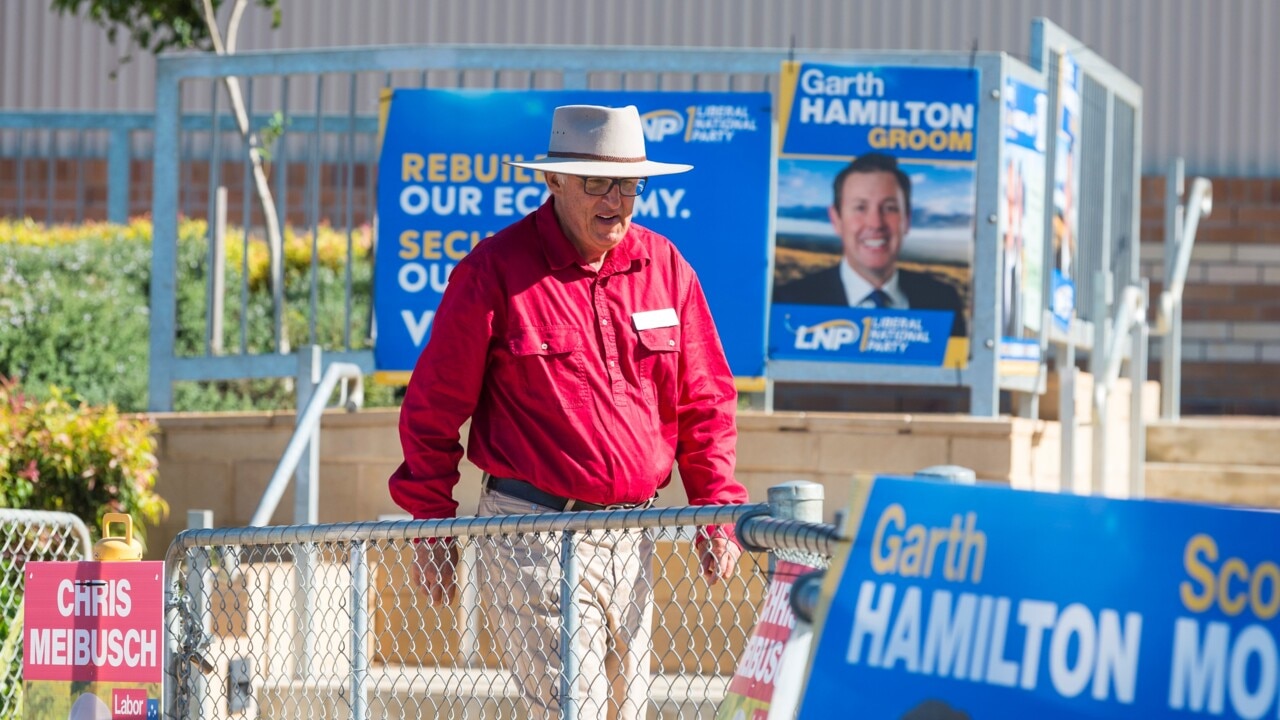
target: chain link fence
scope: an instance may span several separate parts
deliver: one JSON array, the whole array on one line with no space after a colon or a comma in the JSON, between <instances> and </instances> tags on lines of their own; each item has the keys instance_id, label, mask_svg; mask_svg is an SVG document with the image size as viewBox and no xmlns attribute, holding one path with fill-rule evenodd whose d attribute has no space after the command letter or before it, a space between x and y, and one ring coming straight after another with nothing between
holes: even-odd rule
<instances>
[{"instance_id":1,"label":"chain link fence","mask_svg":"<svg viewBox=\"0 0 1280 720\"><path fill-rule=\"evenodd\" d=\"M768 504L568 513L517 514L448 520L189 530L176 537L167 556L169 644L166 707L173 717L314 718L441 718L616 717L713 718L752 628L769 579L770 553L747 550L730 580L710 584L701 577L696 539L706 526L731 524L747 515L768 515ZM456 599L433 606L417 585L418 538L453 538L459 554ZM825 555L805 552L810 562L825 565Z\"/></svg>"},{"instance_id":2,"label":"chain link fence","mask_svg":"<svg viewBox=\"0 0 1280 720\"><path fill-rule=\"evenodd\" d=\"M23 683L22 678L23 589L25 564L31 561L78 561L90 559L92 550L87 528L79 518L68 513L5 509L0 509L0 720L21 717Z\"/></svg>"}]
</instances>

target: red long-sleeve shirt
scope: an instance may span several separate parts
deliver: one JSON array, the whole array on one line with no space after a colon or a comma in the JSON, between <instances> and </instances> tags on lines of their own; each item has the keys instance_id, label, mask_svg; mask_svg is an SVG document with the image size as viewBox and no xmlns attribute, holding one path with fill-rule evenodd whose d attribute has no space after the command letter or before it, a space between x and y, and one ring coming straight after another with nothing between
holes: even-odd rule
<instances>
[{"instance_id":1,"label":"red long-sleeve shirt","mask_svg":"<svg viewBox=\"0 0 1280 720\"><path fill-rule=\"evenodd\" d=\"M458 507L452 496L462 455L459 427L471 417L467 451L472 462L491 475L523 479L548 493L599 504L644 502L669 481L674 459L692 504L743 503L747 490L734 479L736 390L704 294L692 269L667 238L634 224L596 272L584 265L556 219L553 197L535 212L479 244L454 269L404 398L399 424L405 460L388 481L396 503L417 518L453 517Z\"/></svg>"}]
</instances>

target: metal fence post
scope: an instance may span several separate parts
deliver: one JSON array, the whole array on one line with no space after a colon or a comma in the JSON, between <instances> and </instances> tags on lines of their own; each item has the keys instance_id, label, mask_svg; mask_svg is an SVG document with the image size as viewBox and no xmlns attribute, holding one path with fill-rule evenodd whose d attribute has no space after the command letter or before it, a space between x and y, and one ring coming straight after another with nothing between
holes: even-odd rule
<instances>
[{"instance_id":1,"label":"metal fence post","mask_svg":"<svg viewBox=\"0 0 1280 720\"><path fill-rule=\"evenodd\" d=\"M1093 346L1089 356L1089 365L1094 385L1094 395L1091 431L1091 494L1105 497L1108 455L1108 411L1109 403L1105 394L1101 403L1096 401L1098 388L1106 383L1107 351L1112 333L1119 330L1110 327L1111 322L1109 310L1112 298L1110 273L1100 272L1095 274L1095 280L1091 311L1094 331ZM1103 388L1109 393L1109 388Z\"/></svg>"},{"instance_id":2,"label":"metal fence post","mask_svg":"<svg viewBox=\"0 0 1280 720\"><path fill-rule=\"evenodd\" d=\"M187 586L191 617L198 619L201 633L200 642L193 645L201 648L209 640L212 629L212 619L210 611L211 589L211 568L208 548L197 548L190 554L187 572ZM208 718L218 716L218 707L210 693L210 684L206 675L201 668L189 666L182 671L189 673L188 717ZM209 510L189 510L187 514L187 529L207 529L213 527L213 512ZM192 696L196 699L195 703L190 702Z\"/></svg>"},{"instance_id":3,"label":"metal fence post","mask_svg":"<svg viewBox=\"0 0 1280 720\"><path fill-rule=\"evenodd\" d=\"M825 489L823 485L808 481L796 480L769 487L767 493L770 516L775 520L808 522L817 524L824 522L824 505ZM775 570L777 561L797 559L786 550L768 553L768 567L771 577Z\"/></svg>"},{"instance_id":4,"label":"metal fence post","mask_svg":"<svg viewBox=\"0 0 1280 720\"><path fill-rule=\"evenodd\" d=\"M938 480L942 480L956 484L966 484L971 485L976 483L976 472L972 469L963 466L953 465L937 465L918 470L915 474L915 478Z\"/></svg>"},{"instance_id":5,"label":"metal fence post","mask_svg":"<svg viewBox=\"0 0 1280 720\"><path fill-rule=\"evenodd\" d=\"M107 219L112 224L124 224L128 222L128 212L130 193L131 131L124 127L116 127L111 130L107 154Z\"/></svg>"},{"instance_id":6,"label":"metal fence post","mask_svg":"<svg viewBox=\"0 0 1280 720\"><path fill-rule=\"evenodd\" d=\"M352 605L352 627L351 636L352 656L350 685L352 716L353 720L366 720L368 713L366 692L368 684L368 668L369 662L367 642L368 623L369 573L364 541L356 540L351 543L350 552L350 570L352 577L351 601Z\"/></svg>"},{"instance_id":7,"label":"metal fence post","mask_svg":"<svg viewBox=\"0 0 1280 720\"><path fill-rule=\"evenodd\" d=\"M296 676L305 681L310 675L310 662L314 654L313 629L316 612L313 588L317 562L310 545L300 542L295 546L294 563L295 585L294 589L295 605L298 609L295 628L298 657ZM318 491L319 447L317 438L321 424L317 421L315 428L308 439L295 472L295 484L294 523L315 525L318 521ZM295 426L302 424L303 412L321 379L322 365L322 347L315 345L302 347L298 353L298 371L295 391L297 396L297 416Z\"/></svg>"},{"instance_id":8,"label":"metal fence post","mask_svg":"<svg viewBox=\"0 0 1280 720\"><path fill-rule=\"evenodd\" d=\"M1144 300L1144 309L1141 316L1131 329L1130 384L1131 388L1130 407L1130 444L1129 471L1130 476L1129 497L1134 498L1145 498L1145 485L1146 419L1144 415L1144 392L1147 379L1149 329L1146 319L1150 295L1149 280L1143 278L1142 283L1142 296Z\"/></svg>"},{"instance_id":9,"label":"metal fence post","mask_svg":"<svg viewBox=\"0 0 1280 720\"><path fill-rule=\"evenodd\" d=\"M459 589L460 596L457 613L457 626L464 629L458 642L458 662L463 665L475 665L483 662L480 652L479 640L481 617L479 589L476 582L464 582ZM474 577L478 563L476 543L466 543L462 548L460 554L460 563L457 574L461 577Z\"/></svg>"},{"instance_id":10,"label":"metal fence post","mask_svg":"<svg viewBox=\"0 0 1280 720\"><path fill-rule=\"evenodd\" d=\"M579 580L576 559L576 545L573 531L567 530L562 534L561 549L562 578L560 591L561 619L561 646L562 672L560 680L560 707L562 720L577 720L578 714L577 679L579 668L575 639L578 629L578 620L573 595Z\"/></svg>"},{"instance_id":11,"label":"metal fence post","mask_svg":"<svg viewBox=\"0 0 1280 720\"><path fill-rule=\"evenodd\" d=\"M1078 376L1076 365L1074 338L1070 337L1076 325L1075 315L1073 311L1068 327L1068 339L1064 345L1055 346L1055 362L1059 379L1060 470L1060 491L1073 493L1077 492L1075 480L1075 463L1077 426L1076 413L1076 387Z\"/></svg>"},{"instance_id":12,"label":"metal fence post","mask_svg":"<svg viewBox=\"0 0 1280 720\"><path fill-rule=\"evenodd\" d=\"M792 481L768 487L768 502L772 517L783 520L795 520L814 523L823 523L825 489L823 485L807 481Z\"/></svg>"},{"instance_id":13,"label":"metal fence post","mask_svg":"<svg viewBox=\"0 0 1280 720\"><path fill-rule=\"evenodd\" d=\"M150 289L150 312L148 409L152 411L167 411L172 410L177 318L176 290L179 168L181 157L179 119L181 103L180 79L169 57L157 60L156 83L152 206L153 232Z\"/></svg>"},{"instance_id":14,"label":"metal fence post","mask_svg":"<svg viewBox=\"0 0 1280 720\"><path fill-rule=\"evenodd\" d=\"M317 438L321 424L317 422L315 430L307 441L305 449L299 460L295 474L294 523L299 524L316 524L318 520L318 479L319 459ZM297 405L295 427L302 424L303 413L321 379L323 366L321 346L311 345L299 349L298 356L298 368L296 389Z\"/></svg>"},{"instance_id":15,"label":"metal fence post","mask_svg":"<svg viewBox=\"0 0 1280 720\"><path fill-rule=\"evenodd\" d=\"M208 352L217 355L223 354L224 346L223 340L225 307L226 261L227 187L220 186L215 191L213 216L210 221L211 234L210 265L211 271L208 307Z\"/></svg>"}]
</instances>

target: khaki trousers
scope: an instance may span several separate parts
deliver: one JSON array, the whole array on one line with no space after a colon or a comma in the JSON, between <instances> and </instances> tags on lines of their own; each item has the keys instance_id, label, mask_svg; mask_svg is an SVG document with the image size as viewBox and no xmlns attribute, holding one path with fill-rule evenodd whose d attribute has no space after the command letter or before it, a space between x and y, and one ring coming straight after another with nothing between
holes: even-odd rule
<instances>
[{"instance_id":1,"label":"khaki trousers","mask_svg":"<svg viewBox=\"0 0 1280 720\"><path fill-rule=\"evenodd\" d=\"M575 692L579 719L610 718L629 720L647 717L650 674L654 544L647 531L634 529L579 533L575 538L579 582L572 592L579 626L574 638L579 665ZM478 575L480 596L489 600L489 623L501 648L503 663L520 684L531 718L560 718L561 673L561 567L559 533L528 534L494 538L478 545ZM481 516L546 513L550 509L485 489L476 514Z\"/></svg>"}]
</instances>

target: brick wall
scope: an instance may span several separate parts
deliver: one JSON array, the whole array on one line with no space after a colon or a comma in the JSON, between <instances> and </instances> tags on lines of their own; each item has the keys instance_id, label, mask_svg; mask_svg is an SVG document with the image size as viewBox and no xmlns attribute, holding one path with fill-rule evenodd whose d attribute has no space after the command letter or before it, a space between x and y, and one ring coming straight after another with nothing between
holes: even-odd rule
<instances>
[{"instance_id":1,"label":"brick wall","mask_svg":"<svg viewBox=\"0 0 1280 720\"><path fill-rule=\"evenodd\" d=\"M1280 360L1280 179L1214 178L1214 213L1201 222L1185 293L1182 407L1183 414L1249 414L1280 415L1280 383L1271 382ZM48 161L29 158L22 166L24 214L40 221L74 222L78 217L101 220L107 213L106 160L97 159ZM963 412L967 403L966 391L931 388L852 388L825 386L780 387L778 408L902 412ZM1142 273L1152 280L1153 298L1158 298L1163 272L1164 177L1145 177L1142 189ZM181 175L180 204L183 215L202 218L207 214L209 165L187 162ZM322 165L320 200L322 216L336 225L345 224L347 176L341 165ZM292 225L309 225L304 201L307 188L306 164L289 164L285 214ZM152 163L140 160L131 163L130 216L150 212ZM355 224L367 223L373 203L370 167L363 165L352 168L352 217ZM244 171L241 163L226 162L221 169L222 183L228 187L228 219L235 226L243 223ZM19 170L14 158L0 158L0 217L18 213ZM1159 378L1159 338L1152 345L1151 377ZM251 197L252 223L261 222Z\"/></svg>"},{"instance_id":2,"label":"brick wall","mask_svg":"<svg viewBox=\"0 0 1280 720\"><path fill-rule=\"evenodd\" d=\"M75 222L79 220L105 220L108 212L108 185L106 160L99 158L45 160L29 157L20 166L15 158L0 158L0 217L23 215L39 222ZM179 205L182 216L203 218L208 214L210 170L208 162L184 163L180 172ZM320 196L321 220L327 219L334 225L345 225L348 193L346 167L338 164L321 164ZM313 220L308 216L305 202L308 189L306 163L288 163L285 199L288 223L305 227ZM130 166L130 184L127 204L129 217L150 214L152 199L152 163L148 160L133 160ZM352 222L356 225L368 222L373 204L370 166L361 164L351 168L351 200ZM228 189L228 222L238 226L243 224L244 164L225 161L220 169L220 184ZM251 224L261 224L261 213L250 181ZM269 176L278 204L280 200L275 169Z\"/></svg>"},{"instance_id":3,"label":"brick wall","mask_svg":"<svg viewBox=\"0 0 1280 720\"><path fill-rule=\"evenodd\" d=\"M1200 222L1184 295L1182 412L1186 414L1280 414L1280 384L1273 381L1280 362L1280 179L1212 178L1214 202L1213 213ZM1143 180L1142 273L1152 281L1153 305L1162 290L1165 178L1150 177ZM1151 374L1159 378L1160 339L1153 340Z\"/></svg>"}]
</instances>

